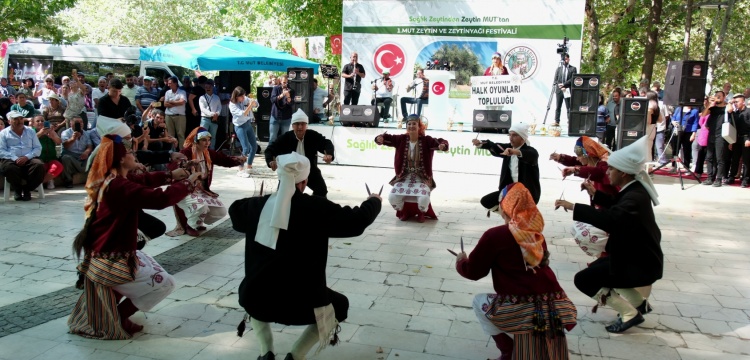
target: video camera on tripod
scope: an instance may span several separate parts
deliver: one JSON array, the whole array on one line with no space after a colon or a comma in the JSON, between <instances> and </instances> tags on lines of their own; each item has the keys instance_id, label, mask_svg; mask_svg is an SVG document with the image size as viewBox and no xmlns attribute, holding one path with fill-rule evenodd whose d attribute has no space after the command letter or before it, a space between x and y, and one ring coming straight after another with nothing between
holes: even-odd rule
<instances>
[{"instance_id":1,"label":"video camera on tripod","mask_svg":"<svg viewBox=\"0 0 750 360\"><path fill-rule=\"evenodd\" d=\"M561 57L561 59L564 59L565 55L567 54L569 49L568 45L569 39L567 36L565 36L562 44L558 44L556 51Z\"/></svg>"}]
</instances>

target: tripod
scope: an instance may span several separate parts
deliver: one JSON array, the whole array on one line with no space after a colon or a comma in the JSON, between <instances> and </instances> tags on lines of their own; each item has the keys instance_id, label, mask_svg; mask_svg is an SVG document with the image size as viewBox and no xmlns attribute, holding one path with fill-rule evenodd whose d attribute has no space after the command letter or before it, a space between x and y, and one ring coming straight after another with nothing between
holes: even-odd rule
<instances>
[{"instance_id":1,"label":"tripod","mask_svg":"<svg viewBox=\"0 0 750 360\"><path fill-rule=\"evenodd\" d=\"M554 96L556 92L556 88L558 85L557 79L557 75L558 73L562 74L562 68L564 64L564 59L561 57L558 67L555 73L555 77L553 80L553 84L550 95L549 96L545 114L543 121L543 125L546 125L546 120L548 116L549 111L551 107L551 103Z\"/></svg>"},{"instance_id":2,"label":"tripod","mask_svg":"<svg viewBox=\"0 0 750 360\"><path fill-rule=\"evenodd\" d=\"M693 172L684 163L679 155L679 143L676 151L673 150L672 162L679 165L695 178L700 185L701 181L700 178ZM671 144L673 138L677 135L678 140L679 138L680 129L675 128L670 136L669 140L665 143L665 147L664 151L666 151L666 144ZM682 172L678 168L677 172L680 180L681 190L685 190L683 176ZM653 174L653 173L670 163L667 162L649 171L649 175Z\"/></svg>"}]
</instances>

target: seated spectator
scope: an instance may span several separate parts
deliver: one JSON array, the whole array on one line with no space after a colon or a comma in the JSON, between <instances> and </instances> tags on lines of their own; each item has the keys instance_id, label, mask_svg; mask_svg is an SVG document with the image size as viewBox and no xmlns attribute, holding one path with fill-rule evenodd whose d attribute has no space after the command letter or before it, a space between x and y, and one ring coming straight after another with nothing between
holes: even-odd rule
<instances>
[{"instance_id":1,"label":"seated spectator","mask_svg":"<svg viewBox=\"0 0 750 360\"><path fill-rule=\"evenodd\" d=\"M31 78L26 78L21 83L21 88L17 92L16 97L18 101L18 94L22 94L26 95L26 99L34 105L36 103L36 99L34 95L34 80Z\"/></svg>"},{"instance_id":2,"label":"seated spectator","mask_svg":"<svg viewBox=\"0 0 750 360\"><path fill-rule=\"evenodd\" d=\"M148 125L149 133L148 150L155 151L168 151L173 149L177 143L177 139L168 133L166 125L164 112L153 107L153 102L147 107L143 113L142 120Z\"/></svg>"},{"instance_id":3,"label":"seated spectator","mask_svg":"<svg viewBox=\"0 0 750 360\"><path fill-rule=\"evenodd\" d=\"M41 88L35 91L34 96L37 97L40 104L40 108L45 108L49 106L49 97L54 94L57 95L57 90L54 83L54 77L51 75L46 75L44 82L44 87Z\"/></svg>"},{"instance_id":4,"label":"seated spectator","mask_svg":"<svg viewBox=\"0 0 750 360\"><path fill-rule=\"evenodd\" d=\"M0 78L0 97L9 97L16 94L16 90L13 86L9 84L8 79L4 77Z\"/></svg>"},{"instance_id":5,"label":"seated spectator","mask_svg":"<svg viewBox=\"0 0 750 360\"><path fill-rule=\"evenodd\" d=\"M39 140L42 148L41 152L40 159L45 164L45 174L43 182L47 184L47 189L53 189L55 188L53 179L60 175L63 171L63 165L58 160L56 146L61 144L62 141L58 134L49 127L49 123L45 124L45 121L42 115L35 115L30 125L35 129L37 137Z\"/></svg>"},{"instance_id":6,"label":"seated spectator","mask_svg":"<svg viewBox=\"0 0 750 360\"><path fill-rule=\"evenodd\" d=\"M9 126L9 121L7 117L7 114L11 111L10 109L13 105L8 98L4 97L0 98L0 118L4 124L4 128Z\"/></svg>"},{"instance_id":7,"label":"seated spectator","mask_svg":"<svg viewBox=\"0 0 750 360\"><path fill-rule=\"evenodd\" d=\"M53 130L58 132L62 129L65 129L67 125L64 115L66 108L62 105L61 100L59 96L55 94L51 94L48 98L48 106L44 108L42 113L46 121L50 121Z\"/></svg>"},{"instance_id":8,"label":"seated spectator","mask_svg":"<svg viewBox=\"0 0 750 360\"><path fill-rule=\"evenodd\" d=\"M64 167L63 174L64 186L67 188L73 188L73 176L78 173L86 173L86 164L89 156L94 148L88 135L83 128L83 121L80 116L73 117L73 127L66 129L62 134L62 139L63 147L61 159Z\"/></svg>"},{"instance_id":9,"label":"seated spectator","mask_svg":"<svg viewBox=\"0 0 750 360\"><path fill-rule=\"evenodd\" d=\"M44 164L39 158L41 151L41 145L33 129L23 125L23 116L17 112L10 112L6 115L10 120L10 127L0 131L0 172L3 173L12 190L16 201L27 201L31 199L30 192L42 183L44 176ZM24 179L26 183L22 184Z\"/></svg>"},{"instance_id":10,"label":"seated spectator","mask_svg":"<svg viewBox=\"0 0 750 360\"><path fill-rule=\"evenodd\" d=\"M25 93L20 92L16 94L16 103L11 106L11 111L15 111L21 113L24 119L24 123L31 125L31 121L35 114L36 114L36 110L31 102L27 101L27 97Z\"/></svg>"},{"instance_id":11,"label":"seated spectator","mask_svg":"<svg viewBox=\"0 0 750 360\"><path fill-rule=\"evenodd\" d=\"M95 148L101 143L101 136L97 129L93 128L86 131L92 143L92 147Z\"/></svg>"}]
</instances>

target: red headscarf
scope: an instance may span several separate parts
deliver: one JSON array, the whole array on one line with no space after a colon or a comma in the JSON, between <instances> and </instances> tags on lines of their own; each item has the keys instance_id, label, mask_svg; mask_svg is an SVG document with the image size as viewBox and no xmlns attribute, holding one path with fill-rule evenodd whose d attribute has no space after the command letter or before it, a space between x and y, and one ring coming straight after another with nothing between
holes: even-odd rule
<instances>
[{"instance_id":1,"label":"red headscarf","mask_svg":"<svg viewBox=\"0 0 750 360\"><path fill-rule=\"evenodd\" d=\"M501 194L502 198L500 202L500 206L503 212L510 217L509 228L513 236L520 247L523 255L524 261L529 267L537 267L543 259L544 253L543 244L545 239L542 233L544 226L544 220L527 188L521 183L516 182L509 185L504 188Z\"/></svg>"}]
</instances>

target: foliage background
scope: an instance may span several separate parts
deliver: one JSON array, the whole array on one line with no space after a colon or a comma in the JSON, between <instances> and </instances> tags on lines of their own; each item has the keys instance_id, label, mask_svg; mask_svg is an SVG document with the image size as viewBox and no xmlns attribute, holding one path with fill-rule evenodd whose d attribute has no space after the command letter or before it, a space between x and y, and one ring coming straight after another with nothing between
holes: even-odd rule
<instances>
[{"instance_id":1,"label":"foliage background","mask_svg":"<svg viewBox=\"0 0 750 360\"><path fill-rule=\"evenodd\" d=\"M76 41L110 44L151 45L205 38L220 35L232 35L251 40L278 40L277 49L291 50L290 39L294 37L329 36L342 33L342 0L93 0L0 0L0 18L0 38L42 37L56 41ZM605 84L629 85L645 78L664 81L667 61L682 59L688 3L706 3L696 0L586 0L584 38L582 72L601 74ZM746 59L750 58L750 34L747 30L747 20L750 16L750 1L725 0L732 8L725 37L720 35L725 10L703 9L694 6L688 60L702 60L707 29L713 28L712 50L722 36L721 53L713 59L715 88L727 80L735 84L734 91L740 91L750 84L750 69ZM340 65L342 57L333 55L327 44L327 57L319 62ZM255 79L265 78L265 74L256 74Z\"/></svg>"}]
</instances>

